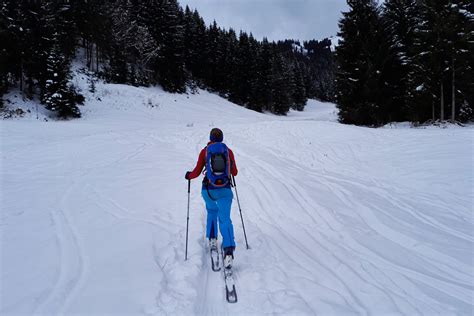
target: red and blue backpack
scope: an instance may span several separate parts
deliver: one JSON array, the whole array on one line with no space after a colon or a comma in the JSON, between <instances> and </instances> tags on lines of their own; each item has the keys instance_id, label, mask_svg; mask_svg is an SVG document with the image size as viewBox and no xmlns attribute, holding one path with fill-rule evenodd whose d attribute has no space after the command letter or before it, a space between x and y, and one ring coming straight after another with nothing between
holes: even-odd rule
<instances>
[{"instance_id":1,"label":"red and blue backpack","mask_svg":"<svg viewBox=\"0 0 474 316\"><path fill-rule=\"evenodd\" d=\"M219 188L227 186L230 182L231 170L231 164L228 147L224 143L220 142L216 142L208 145L206 149L206 175L208 182L210 186L215 188Z\"/></svg>"}]
</instances>

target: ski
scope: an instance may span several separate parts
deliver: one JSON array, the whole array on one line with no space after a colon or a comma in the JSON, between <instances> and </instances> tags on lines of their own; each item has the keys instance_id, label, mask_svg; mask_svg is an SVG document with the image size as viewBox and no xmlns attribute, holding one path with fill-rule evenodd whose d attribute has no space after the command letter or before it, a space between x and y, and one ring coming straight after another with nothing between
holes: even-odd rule
<instances>
[{"instance_id":1,"label":"ski","mask_svg":"<svg viewBox=\"0 0 474 316\"><path fill-rule=\"evenodd\" d=\"M237 295L233 274L232 267L226 267L224 266L223 272L224 276L226 295L226 299L228 303L236 303L237 301ZM224 256L222 259L223 263L224 261Z\"/></svg>"},{"instance_id":2,"label":"ski","mask_svg":"<svg viewBox=\"0 0 474 316\"><path fill-rule=\"evenodd\" d=\"M210 254L211 260L212 270L216 272L221 270L221 269L219 261L219 255L217 246L213 247L212 246L210 250Z\"/></svg>"},{"instance_id":3,"label":"ski","mask_svg":"<svg viewBox=\"0 0 474 316\"><path fill-rule=\"evenodd\" d=\"M226 300L230 303L236 303L237 301L237 296L234 279L233 276L232 268L224 268L224 274L226 293Z\"/></svg>"}]
</instances>

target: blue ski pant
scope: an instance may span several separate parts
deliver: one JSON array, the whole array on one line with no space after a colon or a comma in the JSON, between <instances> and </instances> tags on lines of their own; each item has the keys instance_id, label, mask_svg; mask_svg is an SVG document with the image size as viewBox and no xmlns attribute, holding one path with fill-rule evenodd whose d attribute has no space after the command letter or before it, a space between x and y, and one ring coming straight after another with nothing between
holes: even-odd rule
<instances>
[{"instance_id":1,"label":"blue ski pant","mask_svg":"<svg viewBox=\"0 0 474 316\"><path fill-rule=\"evenodd\" d=\"M222 246L223 248L230 247L235 247L234 234L233 226L230 215L233 196L233 191L229 188L213 189L208 191L204 186L201 193L205 202L207 211L207 215L206 238L217 238L218 230L218 225L223 239Z\"/></svg>"}]
</instances>

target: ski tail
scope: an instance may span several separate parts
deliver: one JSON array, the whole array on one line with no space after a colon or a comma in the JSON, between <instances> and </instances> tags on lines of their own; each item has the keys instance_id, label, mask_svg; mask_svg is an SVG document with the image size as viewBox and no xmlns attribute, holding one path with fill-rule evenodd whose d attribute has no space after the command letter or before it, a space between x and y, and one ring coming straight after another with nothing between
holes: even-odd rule
<instances>
[{"instance_id":1,"label":"ski tail","mask_svg":"<svg viewBox=\"0 0 474 316\"><path fill-rule=\"evenodd\" d=\"M210 253L212 269L213 271L217 272L221 270L219 259L218 249L216 246L214 249L214 247L210 249Z\"/></svg>"},{"instance_id":2,"label":"ski tail","mask_svg":"<svg viewBox=\"0 0 474 316\"><path fill-rule=\"evenodd\" d=\"M232 265L228 267L224 267L223 271L224 277L225 286L226 294L226 299L228 303L235 303L238 301L234 278L233 275ZM222 260L224 263L224 252L222 252Z\"/></svg>"}]
</instances>

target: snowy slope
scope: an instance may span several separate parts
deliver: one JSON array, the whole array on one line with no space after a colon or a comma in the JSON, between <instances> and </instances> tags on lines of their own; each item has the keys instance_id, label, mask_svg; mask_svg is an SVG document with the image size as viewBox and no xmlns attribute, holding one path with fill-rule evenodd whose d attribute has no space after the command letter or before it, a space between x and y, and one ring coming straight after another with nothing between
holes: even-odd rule
<instances>
[{"instance_id":1,"label":"snowy slope","mask_svg":"<svg viewBox=\"0 0 474 316\"><path fill-rule=\"evenodd\" d=\"M251 112L204 91L194 95L176 95L165 93L160 89L98 84L94 96L87 92L85 78L75 79L87 97L87 106L81 108L84 118L67 122L37 121L34 112L23 119L1 120L1 273L0 314L5 315L235 315L278 314L301 315L394 314L417 315L472 315L474 306L473 235L473 128L423 129L370 129L338 124L334 105L311 101L304 113L293 112L286 117ZM236 200L233 205L233 217L238 246L236 253L235 270L239 302L233 305L225 303L222 275L211 271L204 236L205 209L201 198L199 181L192 182L188 261L184 261L186 222L187 188L183 173L193 167L200 149L206 144L209 130L216 125L224 130L226 143L234 150L240 173L236 179L251 250L246 250Z\"/></svg>"}]
</instances>

